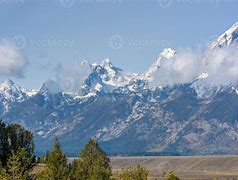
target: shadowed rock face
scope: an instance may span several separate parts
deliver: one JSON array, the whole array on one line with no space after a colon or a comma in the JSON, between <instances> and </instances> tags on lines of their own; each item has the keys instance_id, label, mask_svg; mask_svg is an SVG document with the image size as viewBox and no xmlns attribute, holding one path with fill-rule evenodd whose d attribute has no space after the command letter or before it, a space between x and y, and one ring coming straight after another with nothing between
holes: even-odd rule
<instances>
[{"instance_id":1,"label":"shadowed rock face","mask_svg":"<svg viewBox=\"0 0 238 180\"><path fill-rule=\"evenodd\" d=\"M88 98L83 100L76 100L71 96L63 93L51 94L39 94L15 105L13 109L4 115L4 119L9 122L15 122L20 123L34 132L35 136L37 149L41 153L50 148L51 142L57 136L61 141L65 150L68 154L77 155L79 151L89 138L93 138L99 141L106 151L115 154L138 154L143 153L180 154L236 154L238 146L237 140L238 136L237 121L238 114L236 108L238 104L238 97L236 93L229 88L216 93L216 95L206 99L198 98L196 93L190 84L186 84L167 88L154 90L143 90L137 93L131 92L123 93L118 91Z\"/></svg>"}]
</instances>

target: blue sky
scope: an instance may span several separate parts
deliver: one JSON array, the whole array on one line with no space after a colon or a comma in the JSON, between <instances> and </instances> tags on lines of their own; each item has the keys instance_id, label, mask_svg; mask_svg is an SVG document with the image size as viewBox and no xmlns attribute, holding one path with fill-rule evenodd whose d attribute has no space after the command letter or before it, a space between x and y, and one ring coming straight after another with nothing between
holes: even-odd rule
<instances>
[{"instance_id":1,"label":"blue sky","mask_svg":"<svg viewBox=\"0 0 238 180\"><path fill-rule=\"evenodd\" d=\"M75 62L85 59L91 62L100 63L102 59L109 58L117 66L126 70L141 73L146 70L156 57L164 48L169 47L176 49L190 47L194 49L204 47L211 41L221 34L233 24L238 21L238 1L234 0L136 0L46 0L0 0L0 39L9 41L15 43L18 49L27 61L23 70L24 77L20 77L14 73L0 74L0 81L10 77L19 84L28 88L39 88L45 80L53 78L58 64L69 67L73 66ZM0 59L0 70L2 65Z\"/></svg>"}]
</instances>

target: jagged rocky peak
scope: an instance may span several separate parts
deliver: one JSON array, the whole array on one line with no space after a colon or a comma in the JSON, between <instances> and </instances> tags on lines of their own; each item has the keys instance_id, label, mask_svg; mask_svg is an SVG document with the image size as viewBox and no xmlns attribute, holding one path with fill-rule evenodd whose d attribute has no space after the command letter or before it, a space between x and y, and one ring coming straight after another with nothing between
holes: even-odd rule
<instances>
[{"instance_id":1,"label":"jagged rocky peak","mask_svg":"<svg viewBox=\"0 0 238 180\"><path fill-rule=\"evenodd\" d=\"M106 72L107 70L108 75L113 76L117 75L118 73L122 71L123 70L119 68L115 66L114 66L110 60L111 59L104 59L103 61L102 59L101 65L104 69L105 67Z\"/></svg>"},{"instance_id":2,"label":"jagged rocky peak","mask_svg":"<svg viewBox=\"0 0 238 180\"><path fill-rule=\"evenodd\" d=\"M101 66L106 67L110 67L110 68L114 66L112 64L110 60L110 59L107 58L107 59L102 60L101 65Z\"/></svg>"},{"instance_id":3,"label":"jagged rocky peak","mask_svg":"<svg viewBox=\"0 0 238 180\"><path fill-rule=\"evenodd\" d=\"M0 84L0 106L3 108L0 111L2 113L8 112L11 107L13 103L17 102L21 102L27 99L27 95L23 89L19 86L14 83L11 79L9 79Z\"/></svg>"},{"instance_id":4,"label":"jagged rocky peak","mask_svg":"<svg viewBox=\"0 0 238 180\"><path fill-rule=\"evenodd\" d=\"M80 89L80 94L88 96L88 94L94 95L94 94L99 92L102 93L106 93L111 92L117 88L122 87L124 87L129 84L130 81L138 77L138 75L127 72L125 72L121 69L113 65L111 61L109 59L105 59L99 64L95 64L97 63L90 64L91 68L92 68L92 72L88 75Z\"/></svg>"},{"instance_id":5,"label":"jagged rocky peak","mask_svg":"<svg viewBox=\"0 0 238 180\"><path fill-rule=\"evenodd\" d=\"M58 93L62 91L60 86L59 83L55 82L57 81L50 80L48 80L44 82L39 92L42 93L51 93L55 94L53 93Z\"/></svg>"},{"instance_id":6,"label":"jagged rocky peak","mask_svg":"<svg viewBox=\"0 0 238 180\"><path fill-rule=\"evenodd\" d=\"M23 91L20 86L16 85L11 79L8 79L1 84L0 85L0 92L6 95L10 95L19 96L23 93Z\"/></svg>"},{"instance_id":7,"label":"jagged rocky peak","mask_svg":"<svg viewBox=\"0 0 238 180\"><path fill-rule=\"evenodd\" d=\"M15 84L11 79L10 79L5 80L0 86L0 89L6 88L4 89L9 88L10 88L16 85Z\"/></svg>"},{"instance_id":8,"label":"jagged rocky peak","mask_svg":"<svg viewBox=\"0 0 238 180\"><path fill-rule=\"evenodd\" d=\"M237 47L238 43L238 22L235 23L235 24L221 35L212 43L210 49L214 49L230 46L231 44L235 44Z\"/></svg>"},{"instance_id":9,"label":"jagged rocky peak","mask_svg":"<svg viewBox=\"0 0 238 180\"><path fill-rule=\"evenodd\" d=\"M108 59L104 59L101 63L100 65L93 64L94 67L100 78L103 83L113 86L117 86L116 87L124 85L128 83L132 77L132 74L128 73L126 73L121 69L113 65L111 61Z\"/></svg>"},{"instance_id":10,"label":"jagged rocky peak","mask_svg":"<svg viewBox=\"0 0 238 180\"><path fill-rule=\"evenodd\" d=\"M26 96L29 97L33 96L37 94L38 90L32 89L26 89L22 88L16 84L10 79L5 80L1 85L0 83L0 93L7 97L16 98L25 98Z\"/></svg>"},{"instance_id":11,"label":"jagged rocky peak","mask_svg":"<svg viewBox=\"0 0 238 180\"><path fill-rule=\"evenodd\" d=\"M152 80L154 75L160 67L161 61L161 60L165 59L169 59L173 58L176 54L176 51L170 48L165 48L156 59L155 61L149 68L142 76L142 79L151 81Z\"/></svg>"}]
</instances>

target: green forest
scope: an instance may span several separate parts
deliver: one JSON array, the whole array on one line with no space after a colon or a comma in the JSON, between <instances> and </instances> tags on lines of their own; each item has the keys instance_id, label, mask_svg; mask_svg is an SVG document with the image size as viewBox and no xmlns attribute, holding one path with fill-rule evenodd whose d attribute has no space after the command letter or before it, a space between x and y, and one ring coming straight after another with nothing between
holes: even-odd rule
<instances>
[{"instance_id":1,"label":"green forest","mask_svg":"<svg viewBox=\"0 0 238 180\"><path fill-rule=\"evenodd\" d=\"M119 172L113 174L110 164L110 159L106 153L100 147L97 141L90 139L81 152L79 152L79 157L74 159L72 162L68 162L67 158L62 149L59 140L55 139L52 150L46 152L44 157L36 157L34 153L35 149L33 135L31 132L16 124L7 125L1 121L0 124L0 158L1 162L0 167L0 179L3 180L144 180L148 179L149 171L144 167L140 165L123 169ZM168 172L164 174L165 179L172 180L178 180L179 178L172 172Z\"/></svg>"}]
</instances>

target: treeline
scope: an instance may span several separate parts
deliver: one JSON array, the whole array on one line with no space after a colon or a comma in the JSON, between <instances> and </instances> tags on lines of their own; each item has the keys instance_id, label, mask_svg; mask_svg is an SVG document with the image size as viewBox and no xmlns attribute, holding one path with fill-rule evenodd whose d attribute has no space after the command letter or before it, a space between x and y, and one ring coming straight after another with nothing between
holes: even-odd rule
<instances>
[{"instance_id":1,"label":"treeline","mask_svg":"<svg viewBox=\"0 0 238 180\"><path fill-rule=\"evenodd\" d=\"M130 156L130 157L137 156L145 156L143 157L148 156L183 156L183 154L175 152L135 152L131 153L111 153L108 155L113 156L127 157Z\"/></svg>"},{"instance_id":2,"label":"treeline","mask_svg":"<svg viewBox=\"0 0 238 180\"><path fill-rule=\"evenodd\" d=\"M113 174L110 164L110 160L106 153L101 149L98 143L94 140L90 139L83 149L80 153L78 158L69 163L66 156L62 150L59 141L56 139L53 145L52 151L46 152L45 157L38 158L35 161L33 134L18 125L6 125L2 122L0 122L0 158L1 162L0 167L0 179L3 180L147 180L149 173L147 169L140 165L133 167L123 169L119 172ZM173 172L170 172L165 174L168 180L178 180L177 176L175 176Z\"/></svg>"},{"instance_id":3,"label":"treeline","mask_svg":"<svg viewBox=\"0 0 238 180\"><path fill-rule=\"evenodd\" d=\"M141 166L140 165L123 170L117 174L113 176L112 171L110 164L110 160L106 153L100 148L98 143L94 140L90 139L81 152L78 158L71 163L67 163L67 159L65 155L62 151L58 140L55 140L52 151L46 153L45 159L39 161L45 163L45 167L43 171L36 176L36 179L43 180L47 179L54 180L62 179L63 180L146 180L148 176L148 170Z\"/></svg>"},{"instance_id":4,"label":"treeline","mask_svg":"<svg viewBox=\"0 0 238 180\"><path fill-rule=\"evenodd\" d=\"M28 179L28 175L29 169L31 169L35 159L34 154L34 144L33 137L32 133L26 130L19 125L15 124L11 125L5 125L1 120L0 122L0 175L0 179L3 180L15 180Z\"/></svg>"}]
</instances>

